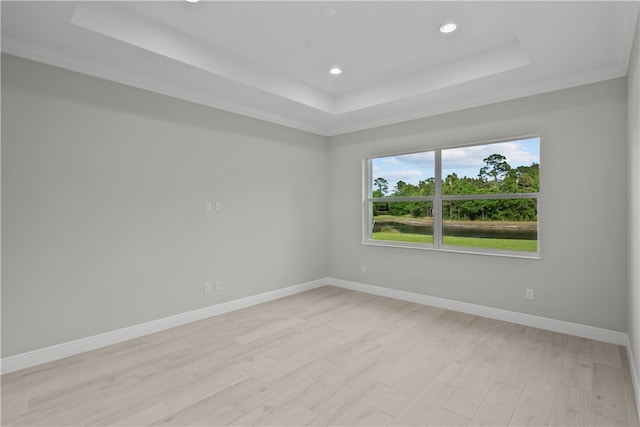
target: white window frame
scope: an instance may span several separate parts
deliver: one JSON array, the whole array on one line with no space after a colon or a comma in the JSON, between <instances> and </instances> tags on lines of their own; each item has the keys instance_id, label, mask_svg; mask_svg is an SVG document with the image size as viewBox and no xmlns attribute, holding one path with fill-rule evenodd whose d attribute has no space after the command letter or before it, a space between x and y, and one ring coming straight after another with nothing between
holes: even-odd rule
<instances>
[{"instance_id":1,"label":"white window frame","mask_svg":"<svg viewBox=\"0 0 640 427\"><path fill-rule=\"evenodd\" d=\"M526 136L466 144L413 151L400 152L363 158L363 244L375 246L394 247L485 255L501 256L530 259L540 259L541 248L540 235L540 192L524 193L502 193L458 195L442 195L442 151L455 148L460 148L514 141L532 138L540 139L540 135L526 135ZM537 252L532 252L443 245L443 229L442 204L446 201L479 200L490 200L492 199L535 199L538 211L537 228ZM401 197L391 197L373 198L372 179L372 160L380 158L401 155L422 153L434 152L435 162L435 194L431 196ZM412 243L372 239L373 215L373 202L409 202L411 201L433 202L433 244Z\"/></svg>"}]
</instances>

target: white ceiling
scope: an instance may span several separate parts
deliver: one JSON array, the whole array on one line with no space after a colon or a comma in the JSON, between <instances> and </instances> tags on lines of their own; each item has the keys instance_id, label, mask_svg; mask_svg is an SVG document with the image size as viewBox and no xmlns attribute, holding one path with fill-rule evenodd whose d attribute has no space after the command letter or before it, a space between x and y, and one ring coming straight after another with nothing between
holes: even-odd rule
<instances>
[{"instance_id":1,"label":"white ceiling","mask_svg":"<svg viewBox=\"0 0 640 427\"><path fill-rule=\"evenodd\" d=\"M473 2L451 1L282 1L203 1L195 4L179 1L105 2L46 2L2 1L2 51L24 57L225 110L324 135L334 135L613 78L625 76L640 3L636 1L533 1ZM452 34L441 34L438 27L448 21L455 21L459 28ZM331 76L327 71L336 64L345 70L341 76Z\"/></svg>"}]
</instances>

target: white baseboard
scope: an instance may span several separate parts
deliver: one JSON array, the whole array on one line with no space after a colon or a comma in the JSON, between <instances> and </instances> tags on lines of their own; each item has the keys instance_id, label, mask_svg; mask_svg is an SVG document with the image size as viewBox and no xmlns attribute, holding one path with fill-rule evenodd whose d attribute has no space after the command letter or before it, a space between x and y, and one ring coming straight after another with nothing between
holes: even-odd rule
<instances>
[{"instance_id":1,"label":"white baseboard","mask_svg":"<svg viewBox=\"0 0 640 427\"><path fill-rule=\"evenodd\" d=\"M0 372L4 374L114 344L199 320L270 301L327 285L368 293L481 316L597 340L627 347L627 352L631 351L627 334L599 328L510 311L409 292L375 286L333 278L324 278L235 300L116 330L36 350L0 359ZM631 356L629 356L636 396L639 396L637 371Z\"/></svg>"},{"instance_id":2,"label":"white baseboard","mask_svg":"<svg viewBox=\"0 0 640 427\"><path fill-rule=\"evenodd\" d=\"M442 298L370 285L338 279L328 278L325 283L343 288L420 304L442 308L509 322L591 339L624 346L628 345L628 337L626 333L537 316L478 305Z\"/></svg>"},{"instance_id":3,"label":"white baseboard","mask_svg":"<svg viewBox=\"0 0 640 427\"><path fill-rule=\"evenodd\" d=\"M327 284L326 278L312 281L243 298L183 313L128 327L84 338L0 359L0 372L3 374L34 366L92 350L164 330L188 323L281 298L316 288Z\"/></svg>"},{"instance_id":4,"label":"white baseboard","mask_svg":"<svg viewBox=\"0 0 640 427\"><path fill-rule=\"evenodd\" d=\"M627 355L629 363L630 371L632 379L632 383L635 397L637 412L638 410L638 416L640 419L640 373L637 369L635 364L635 360L632 347L629 339L627 339Z\"/></svg>"}]
</instances>

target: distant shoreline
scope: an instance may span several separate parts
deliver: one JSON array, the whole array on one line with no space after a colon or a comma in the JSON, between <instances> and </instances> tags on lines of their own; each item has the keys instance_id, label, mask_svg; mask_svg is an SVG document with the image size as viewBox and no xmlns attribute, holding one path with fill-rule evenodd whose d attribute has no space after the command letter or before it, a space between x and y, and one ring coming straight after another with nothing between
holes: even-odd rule
<instances>
[{"instance_id":1,"label":"distant shoreline","mask_svg":"<svg viewBox=\"0 0 640 427\"><path fill-rule=\"evenodd\" d=\"M495 229L514 230L537 230L537 222L529 221L487 221L443 220L443 226L453 228ZM393 222L415 226L423 226L427 227L433 225L433 218L429 217L425 218L416 218L387 215L373 216L374 223L388 223Z\"/></svg>"}]
</instances>

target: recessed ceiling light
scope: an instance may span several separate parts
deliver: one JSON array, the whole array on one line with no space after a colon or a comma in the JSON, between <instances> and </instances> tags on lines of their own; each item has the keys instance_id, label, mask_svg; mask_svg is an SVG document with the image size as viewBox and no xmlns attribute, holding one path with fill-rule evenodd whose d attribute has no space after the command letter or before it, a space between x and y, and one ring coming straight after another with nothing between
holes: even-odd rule
<instances>
[{"instance_id":1,"label":"recessed ceiling light","mask_svg":"<svg viewBox=\"0 0 640 427\"><path fill-rule=\"evenodd\" d=\"M338 67L334 67L329 70L329 72L330 74L335 75L339 75L344 71L340 68Z\"/></svg>"},{"instance_id":2,"label":"recessed ceiling light","mask_svg":"<svg viewBox=\"0 0 640 427\"><path fill-rule=\"evenodd\" d=\"M186 0L187 2L192 3L196 3L200 1L201 0Z\"/></svg>"},{"instance_id":3,"label":"recessed ceiling light","mask_svg":"<svg viewBox=\"0 0 640 427\"><path fill-rule=\"evenodd\" d=\"M440 30L440 32L445 33L450 33L456 30L457 26L455 23L451 22L441 25Z\"/></svg>"}]
</instances>

